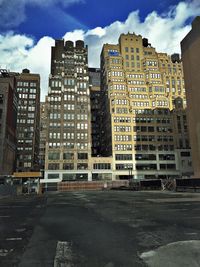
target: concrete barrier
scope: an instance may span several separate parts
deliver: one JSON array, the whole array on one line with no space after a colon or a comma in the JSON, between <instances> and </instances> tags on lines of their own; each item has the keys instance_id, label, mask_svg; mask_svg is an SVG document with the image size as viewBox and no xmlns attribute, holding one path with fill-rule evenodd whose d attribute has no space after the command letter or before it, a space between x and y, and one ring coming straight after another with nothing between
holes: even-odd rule
<instances>
[{"instance_id":1,"label":"concrete barrier","mask_svg":"<svg viewBox=\"0 0 200 267\"><path fill-rule=\"evenodd\" d=\"M152 180L140 180L140 189L143 190L161 190L162 188L162 181L159 179L156 179Z\"/></svg>"},{"instance_id":2,"label":"concrete barrier","mask_svg":"<svg viewBox=\"0 0 200 267\"><path fill-rule=\"evenodd\" d=\"M200 178L186 178L182 179L176 179L176 191L188 191L190 190L195 191L200 190Z\"/></svg>"}]
</instances>

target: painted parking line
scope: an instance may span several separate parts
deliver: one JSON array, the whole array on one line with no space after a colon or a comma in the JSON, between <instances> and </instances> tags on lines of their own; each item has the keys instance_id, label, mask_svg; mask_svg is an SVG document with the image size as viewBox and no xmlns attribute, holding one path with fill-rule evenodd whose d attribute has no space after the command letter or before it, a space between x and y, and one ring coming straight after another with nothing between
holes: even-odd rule
<instances>
[{"instance_id":1,"label":"painted parking line","mask_svg":"<svg viewBox=\"0 0 200 267\"><path fill-rule=\"evenodd\" d=\"M0 205L0 209L3 208L25 208L28 206L18 206L14 205L16 206L11 205L11 206L6 205L4 206L5 205Z\"/></svg>"},{"instance_id":2,"label":"painted parking line","mask_svg":"<svg viewBox=\"0 0 200 267\"><path fill-rule=\"evenodd\" d=\"M20 237L12 237L10 238L6 238L7 241L19 241L23 239Z\"/></svg>"},{"instance_id":3,"label":"painted parking line","mask_svg":"<svg viewBox=\"0 0 200 267\"><path fill-rule=\"evenodd\" d=\"M0 249L0 257L4 257L8 255L9 253L13 251L13 249L7 250L9 249Z\"/></svg>"},{"instance_id":4,"label":"painted parking line","mask_svg":"<svg viewBox=\"0 0 200 267\"><path fill-rule=\"evenodd\" d=\"M58 241L56 250L56 254L54 260L54 267L72 267L74 266L73 262L73 258L72 247L71 243L66 241Z\"/></svg>"}]
</instances>

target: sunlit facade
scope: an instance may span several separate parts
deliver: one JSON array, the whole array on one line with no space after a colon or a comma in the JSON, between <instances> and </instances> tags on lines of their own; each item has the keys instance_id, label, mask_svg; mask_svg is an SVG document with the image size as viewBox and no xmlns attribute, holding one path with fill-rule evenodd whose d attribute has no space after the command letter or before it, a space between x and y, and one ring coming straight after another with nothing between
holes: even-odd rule
<instances>
[{"instance_id":1,"label":"sunlit facade","mask_svg":"<svg viewBox=\"0 0 200 267\"><path fill-rule=\"evenodd\" d=\"M182 99L182 107L181 112L185 114L186 103L184 82L182 66L179 56L175 54L171 57L165 53L158 53L143 36L127 33L129 34L121 34L118 45L104 44L101 55L101 87L102 101L101 105L102 117L101 140L102 140L101 151L104 156L113 156L113 179L122 179L130 177L139 178L160 178L179 177L183 175L180 163L182 160L179 149L187 150L190 154L189 142L187 132L183 146L177 145L177 132L175 127L174 129L175 117L174 112L176 99ZM190 158L187 163L191 165ZM189 173L191 170L191 166L189 166Z\"/></svg>"}]
</instances>

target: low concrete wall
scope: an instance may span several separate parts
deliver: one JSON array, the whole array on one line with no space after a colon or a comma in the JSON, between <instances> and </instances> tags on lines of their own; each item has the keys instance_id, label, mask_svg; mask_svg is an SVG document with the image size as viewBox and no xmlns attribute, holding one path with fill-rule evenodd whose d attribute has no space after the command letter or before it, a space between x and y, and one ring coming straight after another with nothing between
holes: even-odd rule
<instances>
[{"instance_id":1,"label":"low concrete wall","mask_svg":"<svg viewBox=\"0 0 200 267\"><path fill-rule=\"evenodd\" d=\"M120 180L116 181L99 181L81 182L83 181L77 182L64 182L58 183L58 191L67 191L84 190L96 190L109 189L114 187L116 188L122 186L129 186L129 181L127 180Z\"/></svg>"}]
</instances>

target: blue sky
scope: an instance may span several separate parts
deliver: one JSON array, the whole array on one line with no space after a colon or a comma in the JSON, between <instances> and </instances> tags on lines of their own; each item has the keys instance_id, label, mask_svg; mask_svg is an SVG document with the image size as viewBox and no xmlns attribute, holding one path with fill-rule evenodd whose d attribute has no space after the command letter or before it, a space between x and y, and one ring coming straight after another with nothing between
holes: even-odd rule
<instances>
[{"instance_id":1,"label":"blue sky","mask_svg":"<svg viewBox=\"0 0 200 267\"><path fill-rule=\"evenodd\" d=\"M38 40L43 36L47 35L56 38L61 38L68 31L72 31L76 29L81 29L88 30L99 26L104 27L117 20L124 21L131 12L135 10L139 10L141 20L144 20L147 15L153 11L157 11L159 15L168 11L170 7L175 6L182 1L176 0L164 0L160 1L156 0L103 0L99 1L91 0L78 0L72 1L64 0L58 1L40 0L9 0L10 9L16 8L13 12L13 17L14 15L17 23L6 23L8 24L1 23L0 27L1 33L9 30L13 30L18 33L25 34L32 36ZM0 9L5 15L7 11L9 16L8 8L4 8L0 5ZM22 10L18 10L16 4L11 3L21 2ZM2 2L6 5L8 1L0 0L0 3ZM19 16L19 20L17 21L17 16ZM42 4L42 2L46 2L46 4Z\"/></svg>"},{"instance_id":2,"label":"blue sky","mask_svg":"<svg viewBox=\"0 0 200 267\"><path fill-rule=\"evenodd\" d=\"M194 17L200 14L200 0L187 0L185 1L173 0L103 0L99 1L91 0L0 0L0 66L5 67L13 71L21 71L22 68L28 68L33 72L41 74L42 100L48 89L48 77L50 70L50 52L55 38L61 38L74 40L81 39L87 43L89 48L89 65L93 67L99 67L99 57L103 43L117 43L118 38L121 33L134 32L148 38L152 44L159 51L169 53L180 52L180 42L191 28L190 24Z\"/></svg>"}]
</instances>

